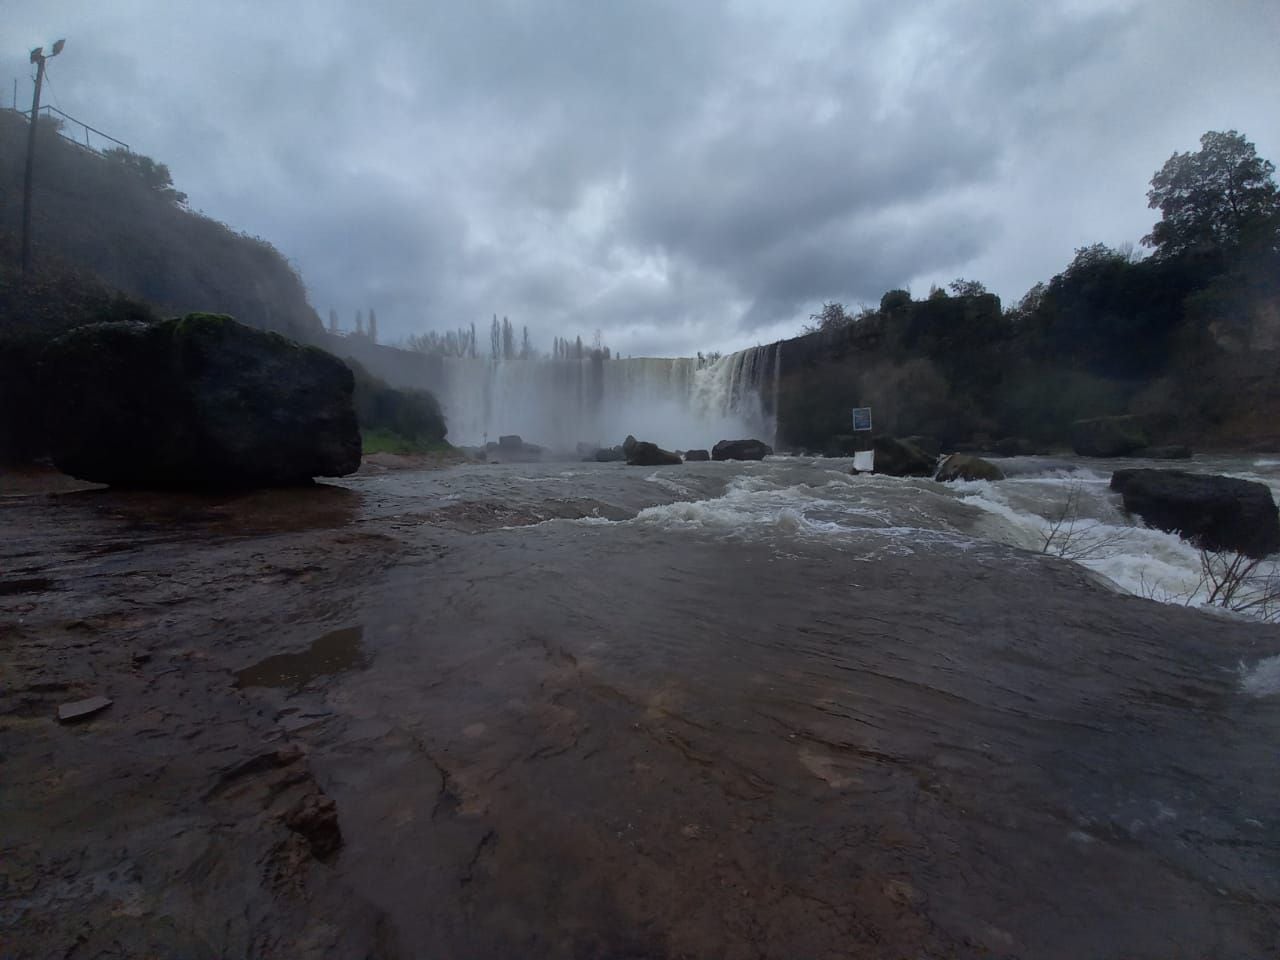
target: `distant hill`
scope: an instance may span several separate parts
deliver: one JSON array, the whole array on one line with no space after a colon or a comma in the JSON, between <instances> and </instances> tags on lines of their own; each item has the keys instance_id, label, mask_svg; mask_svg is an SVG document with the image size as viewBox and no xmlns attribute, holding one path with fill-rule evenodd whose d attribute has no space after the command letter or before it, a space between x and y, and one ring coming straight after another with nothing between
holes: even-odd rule
<instances>
[{"instance_id":1,"label":"distant hill","mask_svg":"<svg viewBox=\"0 0 1280 960\"><path fill-rule=\"evenodd\" d=\"M115 290L169 314L204 311L230 314L249 324L304 340L315 340L323 326L307 300L303 282L285 258L267 241L243 234L185 207L184 196L174 189L163 166L134 153L97 154L60 138L52 121L42 120L37 133L38 166L34 192L33 259L37 278L53 298L69 296L49 289L66 286L72 277L82 278L85 286ZM0 109L0 284L10 287L19 261L24 167L29 126L23 114ZM21 303L0 294L0 326L63 325L55 310L32 309L27 296Z\"/></svg>"}]
</instances>

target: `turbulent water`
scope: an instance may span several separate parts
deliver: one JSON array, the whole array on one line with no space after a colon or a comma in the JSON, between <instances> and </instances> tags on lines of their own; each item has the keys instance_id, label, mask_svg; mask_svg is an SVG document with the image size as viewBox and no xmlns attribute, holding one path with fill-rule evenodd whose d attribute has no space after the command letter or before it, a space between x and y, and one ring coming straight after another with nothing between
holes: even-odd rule
<instances>
[{"instance_id":1,"label":"turbulent water","mask_svg":"<svg viewBox=\"0 0 1280 960\"><path fill-rule=\"evenodd\" d=\"M711 362L688 358L485 359L447 358L440 363L439 382L431 385L442 401L452 443L473 446L509 433L556 450L574 450L579 443L613 446L629 433L671 449L708 448L722 438L756 437L773 442L775 431L773 392L778 378L779 345L747 349Z\"/></svg>"},{"instance_id":2,"label":"turbulent water","mask_svg":"<svg viewBox=\"0 0 1280 960\"><path fill-rule=\"evenodd\" d=\"M482 479L468 472L464 492L449 494L446 500L492 497L531 506L547 499L592 503L599 516L561 522L615 524L620 537L680 533L693 537L767 542L781 557L797 542L824 543L859 561L940 549L972 551L994 543L1075 562L1118 591L1174 605L1204 607L1209 597L1199 550L1175 534L1152 529L1123 511L1120 497L1108 487L1112 470L1127 467L1169 468L1168 462L1025 457L998 460L1008 479L942 484L926 479L849 474L850 460L777 456L760 463L722 464L708 463L648 469L611 465L554 463L496 466ZM1238 477L1267 484L1280 502L1280 458L1199 458L1178 468ZM1239 598L1243 603L1280 586L1280 557L1264 560ZM1280 664L1260 664L1247 683L1255 693L1280 692ZM1273 606L1252 612L1253 617L1280 614ZM426 482L451 484L444 474ZM1216 613L1249 617L1211 606Z\"/></svg>"}]
</instances>

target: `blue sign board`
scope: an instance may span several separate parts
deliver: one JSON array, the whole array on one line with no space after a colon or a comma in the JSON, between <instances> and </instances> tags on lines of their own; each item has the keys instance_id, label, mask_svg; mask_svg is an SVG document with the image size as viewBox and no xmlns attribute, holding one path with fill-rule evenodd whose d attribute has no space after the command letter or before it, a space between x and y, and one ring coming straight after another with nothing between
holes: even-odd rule
<instances>
[{"instance_id":1,"label":"blue sign board","mask_svg":"<svg viewBox=\"0 0 1280 960\"><path fill-rule=\"evenodd\" d=\"M852 413L852 427L855 432L860 431L868 431L872 430L871 407L864 407L862 408L853 408Z\"/></svg>"}]
</instances>

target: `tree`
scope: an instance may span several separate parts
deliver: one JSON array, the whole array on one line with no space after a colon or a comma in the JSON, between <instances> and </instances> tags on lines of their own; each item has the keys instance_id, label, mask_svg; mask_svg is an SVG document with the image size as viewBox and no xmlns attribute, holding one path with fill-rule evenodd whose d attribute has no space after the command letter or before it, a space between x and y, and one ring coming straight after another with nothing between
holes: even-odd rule
<instances>
[{"instance_id":1,"label":"tree","mask_svg":"<svg viewBox=\"0 0 1280 960\"><path fill-rule=\"evenodd\" d=\"M502 343L502 358L509 361L515 358L514 329L508 318L504 316L502 323L501 333Z\"/></svg>"},{"instance_id":2,"label":"tree","mask_svg":"<svg viewBox=\"0 0 1280 960\"><path fill-rule=\"evenodd\" d=\"M175 204L181 205L187 203L187 195L175 189L169 169L166 164L158 162L147 156L135 153L125 148L115 148L104 152L103 156L108 160L135 175L147 186Z\"/></svg>"},{"instance_id":3,"label":"tree","mask_svg":"<svg viewBox=\"0 0 1280 960\"><path fill-rule=\"evenodd\" d=\"M987 293L985 286L979 281L957 278L948 284L948 288L951 290L952 294L958 297L979 296Z\"/></svg>"},{"instance_id":4,"label":"tree","mask_svg":"<svg viewBox=\"0 0 1280 960\"><path fill-rule=\"evenodd\" d=\"M895 289L887 292L883 295L880 304L880 313L887 314L909 307L912 301L909 291L904 289Z\"/></svg>"},{"instance_id":5,"label":"tree","mask_svg":"<svg viewBox=\"0 0 1280 960\"><path fill-rule=\"evenodd\" d=\"M329 314L329 331L332 333L336 333L338 329L338 315L336 310L330 307Z\"/></svg>"},{"instance_id":6,"label":"tree","mask_svg":"<svg viewBox=\"0 0 1280 960\"><path fill-rule=\"evenodd\" d=\"M363 336L365 331L364 328L364 319L362 310L357 310L356 317L355 316L356 331L357 335Z\"/></svg>"},{"instance_id":7,"label":"tree","mask_svg":"<svg viewBox=\"0 0 1280 960\"><path fill-rule=\"evenodd\" d=\"M1274 164L1257 156L1255 146L1233 129L1225 133L1209 131L1200 138L1201 148L1197 153L1175 153L1153 177L1148 195L1149 208L1161 210L1161 220L1141 242L1154 248L1156 257L1168 258L1193 253L1235 254L1243 244L1260 241L1274 245L1280 225L1280 193L1272 176Z\"/></svg>"},{"instance_id":8,"label":"tree","mask_svg":"<svg viewBox=\"0 0 1280 960\"><path fill-rule=\"evenodd\" d=\"M844 305L838 302L826 302L820 312L810 315L810 323L806 325L804 332L808 333L833 330L841 328L851 322L853 318L848 314Z\"/></svg>"},{"instance_id":9,"label":"tree","mask_svg":"<svg viewBox=\"0 0 1280 960\"><path fill-rule=\"evenodd\" d=\"M368 319L368 335L371 342L377 343L377 321L374 309L370 307Z\"/></svg>"},{"instance_id":10,"label":"tree","mask_svg":"<svg viewBox=\"0 0 1280 960\"><path fill-rule=\"evenodd\" d=\"M490 359L495 362L501 357L502 336L502 331L501 326L495 314L494 313L491 326L491 350Z\"/></svg>"}]
</instances>

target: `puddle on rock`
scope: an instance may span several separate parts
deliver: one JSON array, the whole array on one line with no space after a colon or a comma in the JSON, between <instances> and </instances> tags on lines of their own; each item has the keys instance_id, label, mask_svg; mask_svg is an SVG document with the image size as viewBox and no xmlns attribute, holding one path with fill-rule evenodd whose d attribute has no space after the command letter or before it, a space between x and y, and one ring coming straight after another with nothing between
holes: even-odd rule
<instances>
[{"instance_id":1,"label":"puddle on rock","mask_svg":"<svg viewBox=\"0 0 1280 960\"><path fill-rule=\"evenodd\" d=\"M237 673L236 687L289 687L299 690L316 677L335 674L346 670L363 668L369 665L362 646L363 626L354 626L332 631L319 638L306 651L274 655Z\"/></svg>"}]
</instances>

